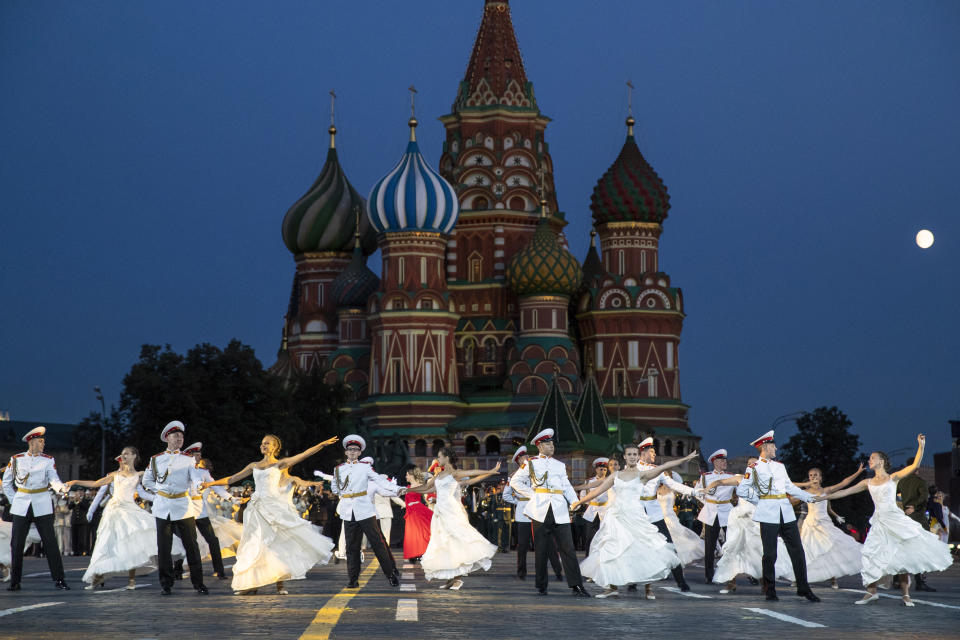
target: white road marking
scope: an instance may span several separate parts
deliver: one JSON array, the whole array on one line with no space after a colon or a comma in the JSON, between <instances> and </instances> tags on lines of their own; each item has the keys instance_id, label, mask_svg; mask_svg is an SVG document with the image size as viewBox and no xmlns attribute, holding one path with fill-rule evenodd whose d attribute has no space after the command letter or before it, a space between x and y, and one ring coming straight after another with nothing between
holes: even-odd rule
<instances>
[{"instance_id":1,"label":"white road marking","mask_svg":"<svg viewBox=\"0 0 960 640\"><path fill-rule=\"evenodd\" d=\"M13 614L34 609L58 605L65 604L62 602L45 602L37 604L19 607L4 610L0 610L0 617L2 617Z\"/></svg>"},{"instance_id":2,"label":"white road marking","mask_svg":"<svg viewBox=\"0 0 960 640\"><path fill-rule=\"evenodd\" d=\"M396 620L399 621L418 621L417 600L415 599L399 599L397 603Z\"/></svg>"},{"instance_id":3,"label":"white road marking","mask_svg":"<svg viewBox=\"0 0 960 640\"><path fill-rule=\"evenodd\" d=\"M94 594L112 593L129 590L126 586L122 588L120 588L105 590L92 590ZM137 589L151 586L153 585L147 584L138 584L134 586L134 589Z\"/></svg>"},{"instance_id":4,"label":"white road marking","mask_svg":"<svg viewBox=\"0 0 960 640\"><path fill-rule=\"evenodd\" d=\"M919 600L911 596L912 602L936 607L960 610L960 606L949 605L926 600ZM878 596L885 598L890 598L898 600L902 600L902 596L891 595L889 594L879 593ZM865 594L868 592L864 590L849 589L845 588L840 590L855 593Z\"/></svg>"},{"instance_id":5,"label":"white road marking","mask_svg":"<svg viewBox=\"0 0 960 640\"><path fill-rule=\"evenodd\" d=\"M402 568L405 570L414 569L415 567L415 565L411 564L404 564Z\"/></svg>"},{"instance_id":6,"label":"white road marking","mask_svg":"<svg viewBox=\"0 0 960 640\"><path fill-rule=\"evenodd\" d=\"M691 592L682 592L679 588L675 587L658 587L664 590L684 596L688 597L704 599L711 599L714 597L707 595L699 594Z\"/></svg>"},{"instance_id":7,"label":"white road marking","mask_svg":"<svg viewBox=\"0 0 960 640\"><path fill-rule=\"evenodd\" d=\"M404 580L413 580L415 575L411 572L405 572L401 574L401 579Z\"/></svg>"},{"instance_id":8,"label":"white road marking","mask_svg":"<svg viewBox=\"0 0 960 640\"><path fill-rule=\"evenodd\" d=\"M50 577L51 575L49 571L45 571L36 573L26 574L22 576L23 578L46 577ZM87 567L82 568L66 569L65 572L86 571Z\"/></svg>"},{"instance_id":9,"label":"white road marking","mask_svg":"<svg viewBox=\"0 0 960 640\"><path fill-rule=\"evenodd\" d=\"M400 592L416 592L416 585L412 583L406 583L400 585Z\"/></svg>"},{"instance_id":10,"label":"white road marking","mask_svg":"<svg viewBox=\"0 0 960 640\"><path fill-rule=\"evenodd\" d=\"M824 628L827 626L822 624L811 622L771 610L759 608L743 607L743 609L768 616L777 619L809 628Z\"/></svg>"}]
</instances>

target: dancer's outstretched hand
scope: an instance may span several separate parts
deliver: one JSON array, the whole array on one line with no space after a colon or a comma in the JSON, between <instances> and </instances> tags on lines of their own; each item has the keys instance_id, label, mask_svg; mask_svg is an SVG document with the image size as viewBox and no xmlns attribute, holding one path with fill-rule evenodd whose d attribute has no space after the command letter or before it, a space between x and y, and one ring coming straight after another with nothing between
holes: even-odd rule
<instances>
[{"instance_id":1,"label":"dancer's outstretched hand","mask_svg":"<svg viewBox=\"0 0 960 640\"><path fill-rule=\"evenodd\" d=\"M335 443L339 440L339 437L335 436L333 437L328 439L320 443L322 447L325 447Z\"/></svg>"}]
</instances>

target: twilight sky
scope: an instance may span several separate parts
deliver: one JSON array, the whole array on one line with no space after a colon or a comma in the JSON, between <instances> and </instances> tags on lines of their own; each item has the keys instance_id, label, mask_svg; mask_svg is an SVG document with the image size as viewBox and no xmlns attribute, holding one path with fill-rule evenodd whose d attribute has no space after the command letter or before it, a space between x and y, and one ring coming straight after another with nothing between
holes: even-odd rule
<instances>
[{"instance_id":1,"label":"twilight sky","mask_svg":"<svg viewBox=\"0 0 960 640\"><path fill-rule=\"evenodd\" d=\"M547 130L571 250L582 260L588 245L590 191L623 145L627 79L634 82L639 147L667 184L672 204L661 245L661 266L684 291L687 314L680 353L683 399L691 405L690 422L707 452L723 446L736 456L780 414L834 404L849 414L866 450L913 448L917 431L928 433L931 453L949 448L948 418L960 417L960 252L960 3L944 1L670 2L513 0L512 13L527 72L542 111L554 120ZM0 409L21 420L74 422L97 407L91 387L99 384L113 403L142 343L169 343L180 352L203 340L222 346L235 337L253 346L266 365L273 363L295 266L279 235L283 214L314 180L325 158L330 89L337 90L338 149L349 179L363 195L402 155L407 138L408 85L417 85L420 148L434 165L440 156L442 126L434 119L450 110L482 13L482 0L308 2L233 0L194 2L8 0L0 4L0 357ZM923 252L913 242L921 227L936 233L935 246Z\"/></svg>"}]
</instances>

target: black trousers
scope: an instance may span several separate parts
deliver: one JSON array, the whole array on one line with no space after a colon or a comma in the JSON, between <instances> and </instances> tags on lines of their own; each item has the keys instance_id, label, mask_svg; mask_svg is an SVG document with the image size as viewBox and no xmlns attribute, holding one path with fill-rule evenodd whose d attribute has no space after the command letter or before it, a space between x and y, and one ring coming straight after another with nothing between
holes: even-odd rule
<instances>
[{"instance_id":1,"label":"black trousers","mask_svg":"<svg viewBox=\"0 0 960 640\"><path fill-rule=\"evenodd\" d=\"M551 540L555 541L555 550L559 554L568 585L571 588L582 584L582 579L572 537L571 527L570 523L560 524L556 523L551 506L542 522L531 521L534 540L535 558L535 584L538 589L545 590L548 584L547 573L547 565Z\"/></svg>"},{"instance_id":2,"label":"black trousers","mask_svg":"<svg viewBox=\"0 0 960 640\"><path fill-rule=\"evenodd\" d=\"M704 525L704 535L705 553L704 562L706 583L712 583L715 571L715 557L717 541L721 530L725 532L726 528L719 525L719 519L717 515L712 524Z\"/></svg>"},{"instance_id":3,"label":"black trousers","mask_svg":"<svg viewBox=\"0 0 960 640\"><path fill-rule=\"evenodd\" d=\"M214 570L219 575L225 575L225 571L222 558L219 540L217 538L209 517L195 519L196 528L206 542L210 550L211 560ZM174 567L174 571L175 575L182 574L183 558L176 560Z\"/></svg>"},{"instance_id":4,"label":"black trousers","mask_svg":"<svg viewBox=\"0 0 960 640\"><path fill-rule=\"evenodd\" d=\"M159 573L159 580L162 588L170 589L174 582L174 572L171 554L172 540L175 530L185 549L192 583L195 589L203 585L202 566L196 538L196 523L194 517L179 520L161 519L156 517Z\"/></svg>"},{"instance_id":5,"label":"black trousers","mask_svg":"<svg viewBox=\"0 0 960 640\"><path fill-rule=\"evenodd\" d=\"M361 567L360 556L360 549L362 538L366 537L380 564L384 575L389 577L397 571L395 561L387 546L375 516L360 520L347 520L343 521L346 549L346 555L349 583L358 581Z\"/></svg>"},{"instance_id":6,"label":"black trousers","mask_svg":"<svg viewBox=\"0 0 960 640\"><path fill-rule=\"evenodd\" d=\"M75 523L71 525L71 535L72 551L74 556L80 556L90 551L89 542L89 526L85 518L82 523Z\"/></svg>"},{"instance_id":7,"label":"black trousers","mask_svg":"<svg viewBox=\"0 0 960 640\"><path fill-rule=\"evenodd\" d=\"M673 543L672 539L664 518L653 523L657 528L661 535L665 537L668 542ZM673 568L671 572L678 586L682 586L685 582L682 566L682 564Z\"/></svg>"},{"instance_id":8,"label":"black trousers","mask_svg":"<svg viewBox=\"0 0 960 640\"><path fill-rule=\"evenodd\" d=\"M63 581L65 577L62 560L56 537L54 526L54 515L33 516L32 504L24 516L12 515L11 552L11 584L20 584L22 576L23 557L24 547L31 523L36 524L51 575L54 581Z\"/></svg>"},{"instance_id":9,"label":"black trousers","mask_svg":"<svg viewBox=\"0 0 960 640\"><path fill-rule=\"evenodd\" d=\"M585 546L586 556L589 556L590 546L593 539L600 527L601 519L599 515L595 515L594 521L586 521Z\"/></svg>"},{"instance_id":10,"label":"black trousers","mask_svg":"<svg viewBox=\"0 0 960 640\"><path fill-rule=\"evenodd\" d=\"M780 523L760 523L763 552L762 560L764 588L772 587L775 583L775 564L777 557L777 536L781 537L789 554L795 575L798 593L804 593L810 590L807 578L807 568L799 531L796 521L785 523L781 512Z\"/></svg>"},{"instance_id":11,"label":"black trousers","mask_svg":"<svg viewBox=\"0 0 960 640\"><path fill-rule=\"evenodd\" d=\"M532 522L517 522L518 545L517 548L517 575L523 577L527 576L527 554L531 546L531 542L533 538L533 531ZM556 575L562 575L562 564L556 548L556 542L550 537L549 544L550 547L547 552L549 561Z\"/></svg>"}]
</instances>

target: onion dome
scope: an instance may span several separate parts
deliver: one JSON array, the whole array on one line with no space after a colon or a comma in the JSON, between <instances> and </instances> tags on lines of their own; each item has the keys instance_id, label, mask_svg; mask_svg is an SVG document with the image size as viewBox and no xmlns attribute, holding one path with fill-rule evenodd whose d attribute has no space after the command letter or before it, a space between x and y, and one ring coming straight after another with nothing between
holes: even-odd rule
<instances>
[{"instance_id":1,"label":"onion dome","mask_svg":"<svg viewBox=\"0 0 960 640\"><path fill-rule=\"evenodd\" d=\"M357 236L352 258L348 265L331 283L331 291L338 308L361 308L365 307L370 297L379 287L379 278L367 267L365 258L362 252L359 236Z\"/></svg>"},{"instance_id":2,"label":"onion dome","mask_svg":"<svg viewBox=\"0 0 960 640\"><path fill-rule=\"evenodd\" d=\"M590 288L596 278L603 274L604 270L598 253L596 247L596 231L592 229L590 233L591 237L590 246L582 268L583 275L581 287L583 289Z\"/></svg>"},{"instance_id":3,"label":"onion dome","mask_svg":"<svg viewBox=\"0 0 960 640\"><path fill-rule=\"evenodd\" d=\"M375 184L370 194L367 205L368 218L378 232L386 233L406 231L430 231L449 234L456 222L459 212L459 203L453 186L430 167L420 152L415 138L416 118L411 118L409 122L410 130L410 140L406 151L397 166Z\"/></svg>"},{"instance_id":4,"label":"onion dome","mask_svg":"<svg viewBox=\"0 0 960 640\"><path fill-rule=\"evenodd\" d=\"M662 223L670 207L668 194L664 183L642 155L635 141L633 133L634 118L629 117L626 122L628 129L628 136L620 153L615 161L598 182L591 197L591 207L596 224L630 221L656 223Z\"/></svg>"},{"instance_id":5,"label":"onion dome","mask_svg":"<svg viewBox=\"0 0 960 640\"><path fill-rule=\"evenodd\" d=\"M575 257L561 245L556 233L550 227L546 217L542 217L538 226L530 242L514 256L507 268L506 279L511 289L518 295L550 294L572 296L579 288L582 280L582 271Z\"/></svg>"},{"instance_id":6,"label":"onion dome","mask_svg":"<svg viewBox=\"0 0 960 640\"><path fill-rule=\"evenodd\" d=\"M282 237L288 249L295 254L328 251L349 252L354 229L353 218L355 207L365 208L364 200L348 181L339 162L335 145L336 128L330 125L330 145L325 163L319 175L311 187L286 213L282 226ZM376 246L375 237L365 219L361 227L361 236L366 255L372 253Z\"/></svg>"}]
</instances>

